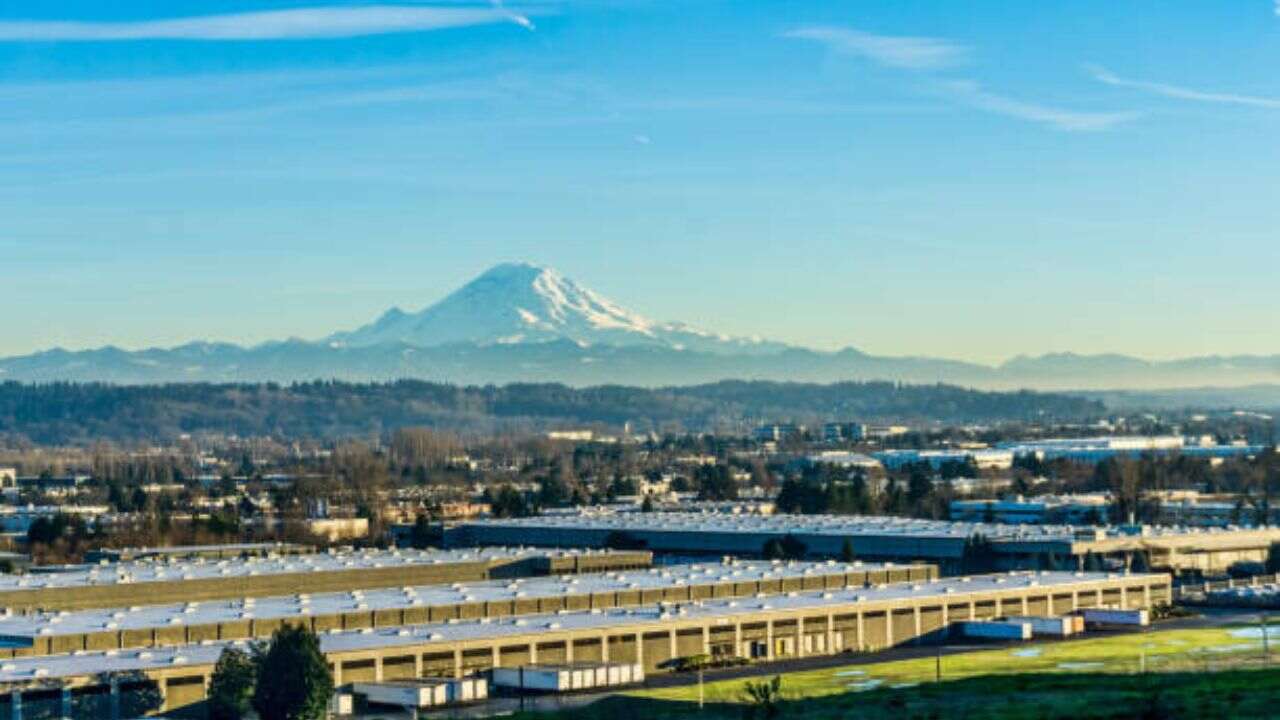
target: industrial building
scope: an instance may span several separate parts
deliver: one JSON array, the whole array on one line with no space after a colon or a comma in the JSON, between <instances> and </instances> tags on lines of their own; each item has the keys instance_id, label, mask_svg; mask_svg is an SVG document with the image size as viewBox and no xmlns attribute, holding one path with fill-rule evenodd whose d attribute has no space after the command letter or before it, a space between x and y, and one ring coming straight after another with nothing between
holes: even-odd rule
<instances>
[{"instance_id":1,"label":"industrial building","mask_svg":"<svg viewBox=\"0 0 1280 720\"><path fill-rule=\"evenodd\" d=\"M82 651L157 647L267 637L284 624L303 625L316 632L393 627L424 623L554 612L617 608L664 602L683 603L711 599L808 590L825 590L937 579L936 567L924 565L877 565L826 563L724 561L716 563L674 565L641 570L359 590L337 593L297 594L212 601L0 616L0 659Z\"/></svg>"},{"instance_id":2,"label":"industrial building","mask_svg":"<svg viewBox=\"0 0 1280 720\"><path fill-rule=\"evenodd\" d=\"M34 610L68 610L130 606L145 598L148 603L196 602L222 599L482 580L498 577L514 577L648 568L653 558L648 551L574 550L551 551L524 547L493 547L484 549L355 551L213 560L204 558L179 561L137 561L81 567L61 573L0 576L0 607L19 612Z\"/></svg>"},{"instance_id":3,"label":"industrial building","mask_svg":"<svg viewBox=\"0 0 1280 720\"><path fill-rule=\"evenodd\" d=\"M956 500L949 503L950 520L966 522L996 522L1004 524L1074 524L1091 525L1105 523L1110 511L1110 497L1105 494L1081 494L1077 495L1043 495L1030 498L1016 495L1002 499L968 500Z\"/></svg>"},{"instance_id":4,"label":"industrial building","mask_svg":"<svg viewBox=\"0 0 1280 720\"><path fill-rule=\"evenodd\" d=\"M126 562L149 560L221 559L310 554L315 552L315 548L308 545L278 542L260 543L235 543L200 545L181 545L161 547L123 548L103 548L87 551L84 556L85 562L91 564Z\"/></svg>"},{"instance_id":5,"label":"industrial building","mask_svg":"<svg viewBox=\"0 0 1280 720\"><path fill-rule=\"evenodd\" d=\"M446 529L445 544L459 546L522 543L551 547L603 547L620 539L655 552L761 555L767 541L789 537L802 544L809 557L835 557L841 555L847 542L857 558L872 561L920 561L940 564L944 575L965 571L967 554L979 539L986 556L982 560L996 569L1083 569L1090 556L1128 568L1136 560L1140 567L1183 573L1221 573L1237 562L1264 562L1272 542L1280 542L1280 528L1214 529L1171 527L1084 527L1064 525L1014 525L951 522L876 516L775 515L768 516L679 513L595 513L582 515L474 521Z\"/></svg>"},{"instance_id":6,"label":"industrial building","mask_svg":"<svg viewBox=\"0 0 1280 720\"><path fill-rule=\"evenodd\" d=\"M1004 470L1012 467L1016 455L1012 450L983 448L979 449L916 450L914 449L888 450L871 453L872 457L888 469L895 470L910 465L922 463L927 464L934 470L938 470L948 463L971 464L980 469Z\"/></svg>"},{"instance_id":7,"label":"industrial building","mask_svg":"<svg viewBox=\"0 0 1280 720\"><path fill-rule=\"evenodd\" d=\"M1072 461L1094 463L1118 457L1136 457L1146 453L1159 454L1176 453L1189 456L1211 458L1250 457L1262 451L1265 446L1242 443L1218 444L1210 438L1190 438L1174 435L1162 436L1106 436L1087 438L1060 438L1030 441L1012 441L998 444L996 448L1010 452L1017 457L1033 456L1041 460L1067 459Z\"/></svg>"},{"instance_id":8,"label":"industrial building","mask_svg":"<svg viewBox=\"0 0 1280 720\"><path fill-rule=\"evenodd\" d=\"M783 592L758 596L655 603L633 607L584 609L496 618L459 619L397 627L325 631L320 647L329 659L337 685L436 677L462 677L496 668L584 663L629 663L651 673L668 669L676 659L697 654L744 657L763 661L879 649L941 636L952 623L1011 615L1028 616L1062 615L1086 608L1144 609L1170 600L1170 578L1165 575L1084 574L1045 571L958 578L860 588ZM164 712L198 703L205 697L213 666L225 646L246 642L210 640L195 644L149 649L92 651L13 659L0 663L0 683L11 689L0 697L0 714L19 720L27 713L47 712L73 717L122 718L137 692L159 692Z\"/></svg>"}]
</instances>

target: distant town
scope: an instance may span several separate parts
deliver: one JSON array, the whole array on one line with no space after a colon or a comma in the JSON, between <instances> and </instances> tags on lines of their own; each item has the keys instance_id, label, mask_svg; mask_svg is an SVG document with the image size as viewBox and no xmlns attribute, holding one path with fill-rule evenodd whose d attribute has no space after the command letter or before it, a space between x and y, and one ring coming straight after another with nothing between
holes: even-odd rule
<instances>
[{"instance_id":1,"label":"distant town","mask_svg":"<svg viewBox=\"0 0 1280 720\"><path fill-rule=\"evenodd\" d=\"M911 625L858 615L861 630L835 623L843 594L814 596L818 606L760 605L774 638L752 639L750 618L734 619L736 639L721 647L714 633L686 647L685 630L739 611L698 601L678 612L663 603L696 600L699 584L751 577L751 598L794 575L799 588L884 587L892 607L898 572L922 593L914 608L958 578L1008 576L1022 615L1051 617L1090 607L1158 613L1182 599L1208 604L1224 598L1216 583L1257 582L1280 571L1280 470L1272 416L1257 412L1117 415L1070 423L1006 422L987 424L766 421L736 433L638 433L630 423L477 434L404 426L372 439L284 439L200 433L162 444L41 445L14 443L0 452L0 514L11 617L0 622L13 659L0 666L0 678L15 686L11 707L80 701L80 693L98 693L98 667L85 654L156 648L128 655L129 683L159 688L158 700L127 694L117 682L103 695L114 717L136 702L166 711L202 702L218 651L205 638L262 637L295 617L327 632L321 641L338 695L374 708L398 691L390 678L484 679L484 693L503 693L506 667L624 663L623 685L694 662L756 662L915 643L959 621ZM454 633L462 617L488 617L504 583L516 589L503 616L556 612L517 658L497 634L479 661ZM651 595L675 635L654 646L646 629L631 648L580 645L578 611L593 619L600 587L614 587L609 604L636 608L592 633L607 635L643 618ZM480 700L474 683L424 694L423 706ZM1006 599L984 612L963 605L967 624L1009 616ZM147 601L114 592L122 585L147 589ZM360 623L400 632L360 636ZM784 632L783 624L793 611L807 619ZM562 593L548 575L567 578Z\"/></svg>"}]
</instances>

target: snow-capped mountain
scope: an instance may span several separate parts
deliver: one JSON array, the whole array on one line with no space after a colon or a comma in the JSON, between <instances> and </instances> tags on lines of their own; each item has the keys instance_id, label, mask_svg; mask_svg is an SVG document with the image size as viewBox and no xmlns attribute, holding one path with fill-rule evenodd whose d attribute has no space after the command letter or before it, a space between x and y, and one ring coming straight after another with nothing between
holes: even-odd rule
<instances>
[{"instance_id":1,"label":"snow-capped mountain","mask_svg":"<svg viewBox=\"0 0 1280 720\"><path fill-rule=\"evenodd\" d=\"M507 263L493 267L437 303L413 314L393 307L374 322L350 332L335 334L326 340L333 347L364 348L393 342L422 348L461 344L476 345L502 345L570 341L582 347L650 347L716 353L774 352L786 348L783 344L711 334L681 324L657 322L623 307L551 269L527 263Z\"/></svg>"},{"instance_id":2,"label":"snow-capped mountain","mask_svg":"<svg viewBox=\"0 0 1280 720\"><path fill-rule=\"evenodd\" d=\"M414 378L472 384L527 382L561 382L573 385L685 385L729 379L750 379L825 382L852 380L888 380L912 383L948 383L991 389L1091 390L1225 387L1280 384L1280 356L1201 357L1157 362L1117 355L1051 355L1016 358L998 367L929 357L876 356L848 348L832 353L756 339L717 335L677 323L654 321L615 303L548 268L522 263L497 265L438 302L416 313L393 308L371 324L316 341L288 340L243 347L227 343L195 342L176 347L127 350L111 347L72 351L58 349L0 359L0 382L103 381L120 383L293 381L326 378L362 381Z\"/></svg>"}]
</instances>

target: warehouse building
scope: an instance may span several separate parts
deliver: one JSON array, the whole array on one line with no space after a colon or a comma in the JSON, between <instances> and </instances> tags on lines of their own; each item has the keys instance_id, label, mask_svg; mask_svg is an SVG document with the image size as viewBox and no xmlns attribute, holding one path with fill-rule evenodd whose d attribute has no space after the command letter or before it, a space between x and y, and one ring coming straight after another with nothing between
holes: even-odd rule
<instances>
[{"instance_id":1,"label":"warehouse building","mask_svg":"<svg viewBox=\"0 0 1280 720\"><path fill-rule=\"evenodd\" d=\"M602 547L624 541L656 552L761 555L767 542L789 536L802 544L810 557L841 556L847 541L856 557L870 561L920 561L940 564L944 575L963 572L978 539L982 540L983 561L996 569L1083 569L1091 557L1125 568L1134 566L1177 573L1210 574L1222 572L1237 562L1265 562L1271 543L1280 542L1280 528L1088 527L1053 525L1032 526L936 521L894 517L809 515L733 516L690 513L597 513L563 516L471 521L446 529L445 543L452 546L497 545L519 542L548 547Z\"/></svg>"},{"instance_id":2,"label":"warehouse building","mask_svg":"<svg viewBox=\"0 0 1280 720\"><path fill-rule=\"evenodd\" d=\"M253 557L268 557L280 555L298 555L315 553L315 548L308 545L279 542L237 543L129 548L104 548L88 551L84 557L86 563L97 564L104 562L127 562L147 560L160 561L197 559L229 559Z\"/></svg>"},{"instance_id":3,"label":"warehouse building","mask_svg":"<svg viewBox=\"0 0 1280 720\"><path fill-rule=\"evenodd\" d=\"M144 598L147 603L176 603L263 596L483 580L493 578L565 574L647 568L653 560L648 551L576 550L548 550L523 547L493 547L481 549L451 550L332 551L328 553L212 560L202 558L180 561L137 561L86 567L62 573L33 575L0 575L0 607L17 612L40 610L70 610L130 606Z\"/></svg>"},{"instance_id":4,"label":"warehouse building","mask_svg":"<svg viewBox=\"0 0 1280 720\"><path fill-rule=\"evenodd\" d=\"M156 647L267 637L284 624L301 624L316 632L394 627L432 622L636 606L664 602L682 603L728 597L748 597L760 594L873 586L888 583L929 581L937 578L936 567L826 563L725 561L718 563L669 566L644 570L362 590L339 593L297 594L284 596L45 613L0 617L0 658L25 657L82 651Z\"/></svg>"},{"instance_id":5,"label":"warehouse building","mask_svg":"<svg viewBox=\"0 0 1280 720\"><path fill-rule=\"evenodd\" d=\"M330 660L337 685L426 677L461 677L497 667L592 662L638 663L647 673L667 670L676 659L697 654L740 656L764 661L885 648L940 636L954 622L1011 615L1062 615L1085 607L1146 608L1169 600L1170 578L1165 575L1119 575L1049 572L1045 571L959 578L866 588L785 592L757 596L495 618L466 619L385 629L331 630L321 636L322 650ZM95 651L8 660L0 664L0 683L12 689L0 697L0 714L19 720L26 711L46 710L72 717L119 718L138 693L158 692L165 712L202 701L214 665L224 646L245 641L209 641L198 644L156 649Z\"/></svg>"}]
</instances>

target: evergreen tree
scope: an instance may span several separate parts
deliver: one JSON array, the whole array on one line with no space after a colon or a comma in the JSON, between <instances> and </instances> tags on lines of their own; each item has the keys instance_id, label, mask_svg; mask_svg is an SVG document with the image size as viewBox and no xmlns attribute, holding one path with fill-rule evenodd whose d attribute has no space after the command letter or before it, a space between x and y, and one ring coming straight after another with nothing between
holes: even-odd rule
<instances>
[{"instance_id":1,"label":"evergreen tree","mask_svg":"<svg viewBox=\"0 0 1280 720\"><path fill-rule=\"evenodd\" d=\"M319 720L325 717L334 688L332 675L321 651L318 637L304 627L285 626L275 632L268 647L259 656L257 681L252 700L253 707L262 720Z\"/></svg>"},{"instance_id":2,"label":"evergreen tree","mask_svg":"<svg viewBox=\"0 0 1280 720\"><path fill-rule=\"evenodd\" d=\"M257 667L254 657L237 648L229 647L223 650L215 666L210 682L208 694L208 720L241 720L250 710L256 682Z\"/></svg>"},{"instance_id":3,"label":"evergreen tree","mask_svg":"<svg viewBox=\"0 0 1280 720\"><path fill-rule=\"evenodd\" d=\"M849 563L854 562L856 558L852 542L846 537L843 542L840 558L842 562Z\"/></svg>"}]
</instances>

